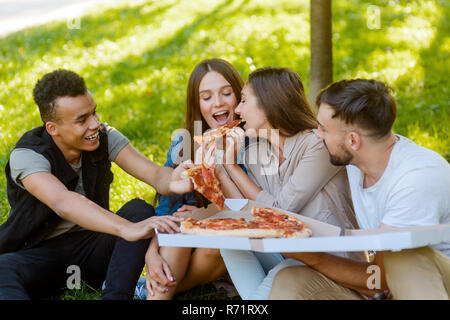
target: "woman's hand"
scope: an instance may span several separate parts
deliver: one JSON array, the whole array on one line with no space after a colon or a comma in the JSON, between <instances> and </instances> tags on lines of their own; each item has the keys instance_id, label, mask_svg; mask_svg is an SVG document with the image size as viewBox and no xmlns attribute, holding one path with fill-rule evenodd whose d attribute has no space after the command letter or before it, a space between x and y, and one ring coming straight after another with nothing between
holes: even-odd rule
<instances>
[{"instance_id":1,"label":"woman's hand","mask_svg":"<svg viewBox=\"0 0 450 320\"><path fill-rule=\"evenodd\" d=\"M237 164L237 157L241 149L244 144L245 135L245 131L239 127L235 127L226 135L225 146L225 151L223 157L223 163L226 164L233 164L231 165Z\"/></svg>"},{"instance_id":2,"label":"woman's hand","mask_svg":"<svg viewBox=\"0 0 450 320\"><path fill-rule=\"evenodd\" d=\"M146 266L146 286L148 291L150 295L154 296L156 290L162 293L166 293L168 290L168 286L176 286L176 281L171 272L169 265L161 256L157 250L152 250L150 247L147 251L145 258Z\"/></svg>"},{"instance_id":3,"label":"woman's hand","mask_svg":"<svg viewBox=\"0 0 450 320\"><path fill-rule=\"evenodd\" d=\"M234 127L225 137L224 139L218 138L211 142L204 142L197 150L195 156L195 163L198 164L204 163L210 166L217 164L237 164L237 156L243 145L245 140L245 131L239 127Z\"/></svg>"},{"instance_id":4,"label":"woman's hand","mask_svg":"<svg viewBox=\"0 0 450 320\"><path fill-rule=\"evenodd\" d=\"M204 142L197 150L195 156L195 164L199 165L200 164L206 164L209 166L215 165L216 161L216 143L214 142Z\"/></svg>"},{"instance_id":5,"label":"woman's hand","mask_svg":"<svg viewBox=\"0 0 450 320\"><path fill-rule=\"evenodd\" d=\"M183 206L179 208L176 212L173 213L173 216L178 217L187 218L191 216L193 211L197 209L198 209L198 207L190 205L183 205Z\"/></svg>"}]
</instances>

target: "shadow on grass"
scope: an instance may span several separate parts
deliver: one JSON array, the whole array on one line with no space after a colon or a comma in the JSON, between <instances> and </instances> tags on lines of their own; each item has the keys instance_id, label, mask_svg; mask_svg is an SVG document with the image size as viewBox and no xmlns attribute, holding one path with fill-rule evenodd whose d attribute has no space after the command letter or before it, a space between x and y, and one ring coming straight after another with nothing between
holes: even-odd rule
<instances>
[{"instance_id":1,"label":"shadow on grass","mask_svg":"<svg viewBox=\"0 0 450 320\"><path fill-rule=\"evenodd\" d=\"M415 125L427 133L440 136L437 140L445 145L442 150L441 154L450 162L450 133L449 129L450 119L450 77L450 66L449 62L450 58L450 50L444 48L444 44L448 41L450 33L450 2L443 2L444 15L437 28L436 35L430 47L425 49L420 52L421 62L424 72L424 86L422 92L416 99L420 102L410 111L416 113L416 120ZM429 148L436 149L431 144Z\"/></svg>"},{"instance_id":2,"label":"shadow on grass","mask_svg":"<svg viewBox=\"0 0 450 320\"><path fill-rule=\"evenodd\" d=\"M100 15L87 15L82 18L82 28L78 29L69 29L65 22L50 23L45 25L34 27L17 32L0 39L0 60L5 62L3 71L8 73L12 76L19 71L30 65L50 51L54 51L57 54L64 55L66 50L64 46L68 43L74 42L85 48L87 48L97 45L99 41L103 41L107 39L114 41L126 36L133 30L133 26L152 23L155 16L161 16L176 4L172 4L164 5L142 14L142 10L148 6L148 3L133 7L122 7L107 10ZM16 61L15 67L6 67L10 61ZM124 29L124 20L132 22ZM152 3L159 3L155 1Z\"/></svg>"}]
</instances>

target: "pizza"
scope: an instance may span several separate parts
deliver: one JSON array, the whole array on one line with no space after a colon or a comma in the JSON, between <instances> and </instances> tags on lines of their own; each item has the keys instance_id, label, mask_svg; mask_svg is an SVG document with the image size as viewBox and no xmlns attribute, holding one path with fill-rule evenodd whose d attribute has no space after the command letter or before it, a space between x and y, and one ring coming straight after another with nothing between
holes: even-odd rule
<instances>
[{"instance_id":1,"label":"pizza","mask_svg":"<svg viewBox=\"0 0 450 320\"><path fill-rule=\"evenodd\" d=\"M241 119L237 119L217 128L213 129L210 130L204 133L203 136L194 136L194 141L200 144L204 143L205 142L209 143L215 141L216 138L224 137L228 133L235 127L239 125L242 121Z\"/></svg>"},{"instance_id":2,"label":"pizza","mask_svg":"<svg viewBox=\"0 0 450 320\"><path fill-rule=\"evenodd\" d=\"M225 208L224 204L225 198L221 190L220 182L215 174L215 170L214 165L210 166L206 164L200 164L184 171L182 175L183 178L191 178L194 185L194 189L200 193L219 208L219 210L224 210Z\"/></svg>"},{"instance_id":3,"label":"pizza","mask_svg":"<svg viewBox=\"0 0 450 320\"><path fill-rule=\"evenodd\" d=\"M189 218L182 222L180 228L182 233L196 235L232 236L254 238L301 238L310 237L312 233L311 229L301 221L294 217L274 209L268 208L252 207L252 213L253 219L248 221L243 218L238 219L230 218L205 219L201 220Z\"/></svg>"},{"instance_id":4,"label":"pizza","mask_svg":"<svg viewBox=\"0 0 450 320\"><path fill-rule=\"evenodd\" d=\"M295 217L282 212L271 208L252 207L252 215L256 221L262 222L266 225L276 226L278 228L282 229L283 233L283 237L310 237L312 234L312 230L305 224L299 220Z\"/></svg>"}]
</instances>

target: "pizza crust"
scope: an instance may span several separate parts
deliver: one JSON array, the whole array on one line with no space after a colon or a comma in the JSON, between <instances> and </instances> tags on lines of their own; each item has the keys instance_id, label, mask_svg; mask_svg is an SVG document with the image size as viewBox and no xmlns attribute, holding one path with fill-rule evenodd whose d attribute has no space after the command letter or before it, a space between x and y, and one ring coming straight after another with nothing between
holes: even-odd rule
<instances>
[{"instance_id":1,"label":"pizza crust","mask_svg":"<svg viewBox=\"0 0 450 320\"><path fill-rule=\"evenodd\" d=\"M282 237L282 233L278 230L272 229L244 229L222 230L218 230L206 229L190 224L185 221L181 223L180 229L182 233L193 235L215 236L236 237L261 238L275 238Z\"/></svg>"}]
</instances>

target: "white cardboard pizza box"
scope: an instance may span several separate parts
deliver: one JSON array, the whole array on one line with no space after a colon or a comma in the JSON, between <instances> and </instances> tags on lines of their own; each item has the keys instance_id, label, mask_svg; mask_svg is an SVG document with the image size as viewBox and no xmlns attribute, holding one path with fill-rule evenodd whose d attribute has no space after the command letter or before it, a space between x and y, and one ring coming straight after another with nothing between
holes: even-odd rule
<instances>
[{"instance_id":1,"label":"white cardboard pizza box","mask_svg":"<svg viewBox=\"0 0 450 320\"><path fill-rule=\"evenodd\" d=\"M344 251L387 250L398 251L404 249L415 248L445 242L450 242L450 224L418 227L364 230L342 230L338 227L277 208L281 211L294 216L309 226L312 231L312 237L308 238L292 239L279 238L251 239L243 237L203 236L194 235L157 233L160 246L171 246L250 250L264 252L340 252ZM193 218L200 219L222 218L229 217L251 219L250 210L252 206L268 207L264 205L244 199L226 199L225 203L229 210L220 211L213 205L193 211Z\"/></svg>"}]
</instances>

